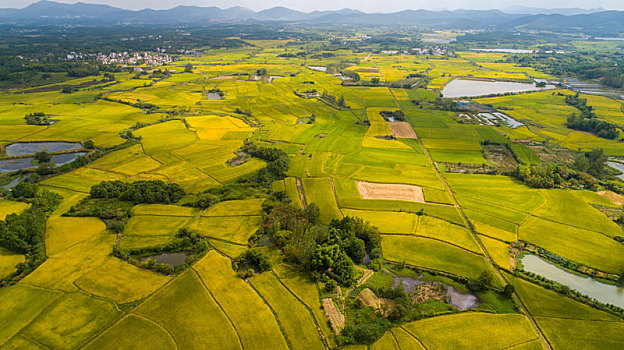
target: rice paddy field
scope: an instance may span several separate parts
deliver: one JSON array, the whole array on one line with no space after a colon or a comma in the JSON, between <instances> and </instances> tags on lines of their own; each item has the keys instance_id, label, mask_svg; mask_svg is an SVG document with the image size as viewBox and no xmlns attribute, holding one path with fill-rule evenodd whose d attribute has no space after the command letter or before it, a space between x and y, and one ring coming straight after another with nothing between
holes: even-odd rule
<instances>
[{"instance_id":1,"label":"rice paddy field","mask_svg":"<svg viewBox=\"0 0 624 350\"><path fill-rule=\"evenodd\" d=\"M621 227L599 209L620 207L590 190L534 189L509 176L450 170L455 165L481 170L496 163L483 147L486 140L509 146L522 164L539 163L525 142L549 140L552 145L574 151L601 147L609 156L624 156L623 144L566 128L566 117L576 109L565 104L566 90L553 90L474 99L501 110L526 126L515 129L500 125L461 124L453 112L430 107L445 84L456 77L523 82L554 77L534 69L500 61L506 54L468 51L449 57L353 52L342 49L325 58L284 57L286 41L253 40L252 46L234 50L208 49L195 56L178 55L166 68L173 74L161 79L131 79L130 74L118 74L117 82L68 94L54 91L0 94L0 139L3 147L14 142L59 141L92 142L106 154L83 166L40 181L41 187L64 196L61 205L45 222L45 263L14 285L0 285L0 348L96 349L123 348L158 349L328 349L342 346L321 305L328 295L323 284L294 269L272 245L261 247L272 260L273 269L242 280L232 268L232 259L244 251L265 220L264 198L226 200L202 210L185 205L207 190L220 188L268 166L266 161L250 157L238 163L238 151L248 142L283 150L291 159L286 178L271 184L274 192L283 192L296 208L318 205L322 224L348 216L361 218L379 228L386 273L398 264L458 281L478 280L484 273L492 277L491 288L500 292L507 283L515 287L512 312L498 313L472 309L424 313L415 322L389 324L386 333L363 349L618 349L624 344L624 320L511 274L515 266L513 244L520 241L606 275L624 272L624 245L614 238L624 236ZM133 205L123 232L112 232L100 218L63 216L89 194L92 186L111 179L126 182L157 180L180 185L187 194L178 203ZM208 241L211 249L190 268L179 274L156 273L113 256L113 246L128 249L163 246L175 240L181 229L194 230ZM619 125L624 123L622 100L583 95L600 118ZM383 112L402 112L417 138L394 137ZM365 84L350 86L338 76L309 68L343 63L353 63L344 69L358 73ZM0 279L13 274L26 256L0 247ZM343 99L349 108L339 108L319 98L303 98L294 93L312 88ZM413 72L427 77L426 88L389 88L390 83L403 80ZM2 199L0 203L0 220L28 209L29 203ZM24 114L39 111L54 116L55 123L47 126L25 125ZM204 99L202 90L221 90L223 99ZM380 190L372 196L362 192L362 182ZM159 107L148 113L137 101ZM187 62L194 66L193 73L183 71ZM267 76L255 76L258 69L267 69ZM126 144L128 130L136 142ZM369 84L374 77L381 81L378 87ZM81 84L80 78L64 84Z\"/></svg>"}]
</instances>

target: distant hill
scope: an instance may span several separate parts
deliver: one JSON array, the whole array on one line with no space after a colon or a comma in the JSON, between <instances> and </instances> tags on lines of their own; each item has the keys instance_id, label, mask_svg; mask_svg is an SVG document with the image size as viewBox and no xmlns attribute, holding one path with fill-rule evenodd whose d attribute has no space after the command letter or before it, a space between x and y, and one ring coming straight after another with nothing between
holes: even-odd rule
<instances>
[{"instance_id":1,"label":"distant hill","mask_svg":"<svg viewBox=\"0 0 624 350\"><path fill-rule=\"evenodd\" d=\"M554 8L550 9L546 8L539 8L520 6L513 6L502 10L503 12L511 14L539 15L547 15L551 14L570 15L591 14L593 13L607 11L603 8L584 9L580 8Z\"/></svg>"},{"instance_id":2,"label":"distant hill","mask_svg":"<svg viewBox=\"0 0 624 350\"><path fill-rule=\"evenodd\" d=\"M116 24L120 23L143 24L203 24L233 22L308 23L332 25L341 24L357 26L364 25L386 25L391 26L402 25L419 26L435 28L461 28L509 29L520 28L565 31L580 31L592 34L613 34L624 32L624 11L606 11L601 8L587 10L575 8L565 9L542 9L516 6L503 10L464 10L446 11L406 10L393 13L365 13L357 10L347 9L327 11L302 12L284 7L276 7L256 12L243 7L234 7L226 9L215 7L181 6L165 10L146 9L137 11L126 10L106 5L88 4L82 3L66 4L43 0L22 9L0 9L0 23L18 23L23 22L47 24L73 23L90 24Z\"/></svg>"}]
</instances>

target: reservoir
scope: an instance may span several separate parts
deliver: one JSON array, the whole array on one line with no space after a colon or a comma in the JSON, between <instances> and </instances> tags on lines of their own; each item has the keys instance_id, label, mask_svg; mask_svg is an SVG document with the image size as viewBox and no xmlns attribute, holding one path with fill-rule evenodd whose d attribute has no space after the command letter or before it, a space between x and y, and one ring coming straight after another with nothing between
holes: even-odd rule
<instances>
[{"instance_id":1,"label":"reservoir","mask_svg":"<svg viewBox=\"0 0 624 350\"><path fill-rule=\"evenodd\" d=\"M82 149L83 147L80 143L60 142L23 142L21 143L14 143L9 145L5 147L5 156L11 157L29 155L34 154L38 152L45 151L49 153L53 153L66 151Z\"/></svg>"},{"instance_id":2,"label":"reservoir","mask_svg":"<svg viewBox=\"0 0 624 350\"><path fill-rule=\"evenodd\" d=\"M520 260L525 271L532 272L551 280L559 283L606 304L611 304L619 307L624 308L624 288L606 284L597 281L589 277L580 276L566 271L534 255L526 255Z\"/></svg>"},{"instance_id":3,"label":"reservoir","mask_svg":"<svg viewBox=\"0 0 624 350\"><path fill-rule=\"evenodd\" d=\"M442 91L443 97L449 98L482 96L494 94L515 93L520 92L545 90L552 87L539 88L535 84L514 82L492 81L482 81L459 79L455 79L446 85Z\"/></svg>"}]
</instances>

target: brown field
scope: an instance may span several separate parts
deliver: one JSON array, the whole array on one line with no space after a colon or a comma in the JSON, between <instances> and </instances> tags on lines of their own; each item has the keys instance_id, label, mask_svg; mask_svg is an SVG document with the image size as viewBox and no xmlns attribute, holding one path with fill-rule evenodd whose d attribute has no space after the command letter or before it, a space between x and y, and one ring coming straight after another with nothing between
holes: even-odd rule
<instances>
[{"instance_id":1,"label":"brown field","mask_svg":"<svg viewBox=\"0 0 624 350\"><path fill-rule=\"evenodd\" d=\"M623 205L624 203L624 196L623 196L612 191L599 191L598 194L612 202L613 204L618 205Z\"/></svg>"},{"instance_id":2,"label":"brown field","mask_svg":"<svg viewBox=\"0 0 624 350\"><path fill-rule=\"evenodd\" d=\"M417 135L411 125L407 122L390 122L390 128L392 136L397 138L401 138L416 139Z\"/></svg>"},{"instance_id":3,"label":"brown field","mask_svg":"<svg viewBox=\"0 0 624 350\"><path fill-rule=\"evenodd\" d=\"M421 187L417 186L401 184L383 184L358 181L358 188L362 198L365 199L397 200L416 202L425 202L423 192Z\"/></svg>"},{"instance_id":4,"label":"brown field","mask_svg":"<svg viewBox=\"0 0 624 350\"><path fill-rule=\"evenodd\" d=\"M336 334L340 334L345 324L345 319L344 315L337 310L333 301L332 298L325 298L322 300L323 304L323 308L331 324L333 329Z\"/></svg>"},{"instance_id":5,"label":"brown field","mask_svg":"<svg viewBox=\"0 0 624 350\"><path fill-rule=\"evenodd\" d=\"M380 300L371 289L367 288L365 288L359 293L357 297L366 305L375 309L380 309L382 304Z\"/></svg>"}]
</instances>

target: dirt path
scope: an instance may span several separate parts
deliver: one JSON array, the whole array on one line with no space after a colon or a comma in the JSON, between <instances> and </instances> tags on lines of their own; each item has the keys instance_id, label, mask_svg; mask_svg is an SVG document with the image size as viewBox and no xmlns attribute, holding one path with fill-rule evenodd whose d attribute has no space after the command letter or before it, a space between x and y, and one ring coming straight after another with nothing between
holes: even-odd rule
<instances>
[{"instance_id":1,"label":"dirt path","mask_svg":"<svg viewBox=\"0 0 624 350\"><path fill-rule=\"evenodd\" d=\"M300 201L304 210L305 209L307 208L307 203L305 197L305 193L302 184L301 179L297 177L296 180L296 184Z\"/></svg>"},{"instance_id":2,"label":"dirt path","mask_svg":"<svg viewBox=\"0 0 624 350\"><path fill-rule=\"evenodd\" d=\"M369 269L360 269L364 271L364 275L357 281L357 284L358 286L364 284L374 273L374 271Z\"/></svg>"}]
</instances>

